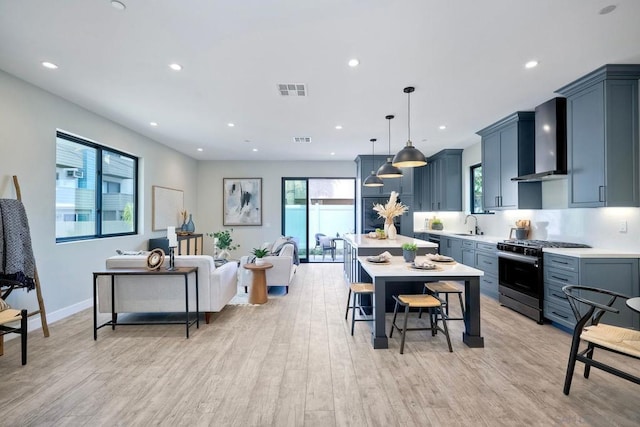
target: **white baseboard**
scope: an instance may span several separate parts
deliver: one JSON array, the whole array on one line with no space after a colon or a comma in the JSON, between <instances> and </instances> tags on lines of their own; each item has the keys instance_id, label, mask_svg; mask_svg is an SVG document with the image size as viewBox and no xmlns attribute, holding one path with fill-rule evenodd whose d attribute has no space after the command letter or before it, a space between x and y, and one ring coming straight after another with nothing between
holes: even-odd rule
<instances>
[{"instance_id":1,"label":"white baseboard","mask_svg":"<svg viewBox=\"0 0 640 427\"><path fill-rule=\"evenodd\" d=\"M72 315L93 306L93 299L91 298L72 305L56 311L47 313L47 323L49 325ZM42 325L40 315L36 315L29 318L27 327L29 332L42 329ZM5 342L18 337L18 334L8 334L4 336Z\"/></svg>"}]
</instances>

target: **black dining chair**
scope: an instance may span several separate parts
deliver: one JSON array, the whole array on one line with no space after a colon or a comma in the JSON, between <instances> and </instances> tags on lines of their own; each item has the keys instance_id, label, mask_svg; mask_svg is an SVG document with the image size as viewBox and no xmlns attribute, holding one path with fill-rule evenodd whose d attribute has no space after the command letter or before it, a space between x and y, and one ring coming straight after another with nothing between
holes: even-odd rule
<instances>
[{"instance_id":1,"label":"black dining chair","mask_svg":"<svg viewBox=\"0 0 640 427\"><path fill-rule=\"evenodd\" d=\"M569 359L564 384L564 394L569 395L573 375L576 362L579 361L585 364L584 377L588 379L591 366L638 384L640 384L640 378L629 373L594 359L595 348L640 360L640 331L633 329L601 323L601 318L607 313L619 314L620 310L612 305L618 300L626 300L630 297L615 292L603 289L583 286L569 285L562 288L568 299L569 303L577 321L574 329ZM587 343L586 348L580 351L579 348L581 339ZM593 300L607 301L604 304Z\"/></svg>"}]
</instances>

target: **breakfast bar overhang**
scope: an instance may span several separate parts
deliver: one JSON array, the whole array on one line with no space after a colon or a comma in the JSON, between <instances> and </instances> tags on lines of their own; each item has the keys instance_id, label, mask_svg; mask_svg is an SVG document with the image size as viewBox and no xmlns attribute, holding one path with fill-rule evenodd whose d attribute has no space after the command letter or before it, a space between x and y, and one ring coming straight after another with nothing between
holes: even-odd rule
<instances>
[{"instance_id":1,"label":"breakfast bar overhang","mask_svg":"<svg viewBox=\"0 0 640 427\"><path fill-rule=\"evenodd\" d=\"M385 295L387 291L387 286L399 282L428 282L444 280L448 280L464 282L465 290L464 294L466 310L464 316L465 330L463 334L463 342L470 347L484 347L484 339L481 334L480 319L480 277L484 275L483 271L458 263L451 265L442 264L438 266L437 270L424 270L414 269L399 256L394 256L389 263L384 264L367 262L366 256L358 256L357 260L361 267L373 280L375 290L373 303L374 317L372 329L372 344L375 349L388 348L388 340L385 329Z\"/></svg>"}]
</instances>

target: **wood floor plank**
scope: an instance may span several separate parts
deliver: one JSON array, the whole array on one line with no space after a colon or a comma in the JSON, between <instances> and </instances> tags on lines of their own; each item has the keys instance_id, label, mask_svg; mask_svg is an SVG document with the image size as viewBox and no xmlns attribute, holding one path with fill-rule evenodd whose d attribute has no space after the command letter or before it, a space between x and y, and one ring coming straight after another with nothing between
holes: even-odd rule
<instances>
[{"instance_id":1,"label":"wood floor plank","mask_svg":"<svg viewBox=\"0 0 640 427\"><path fill-rule=\"evenodd\" d=\"M454 353L449 353L442 333L433 338L428 332L409 332L403 356L399 354L399 335L389 339L389 350L372 350L370 323L358 322L352 337L349 322L344 319L347 291L340 264L301 265L287 295L271 296L265 305L228 306L185 339L184 328L176 325L130 326L99 330L97 342L92 340L92 310L86 310L50 325L51 335L48 339L36 332L29 334L29 364L20 365L19 339L5 341L4 356L0 357L0 426L67 426L159 425L182 426L507 426L531 425L548 426L640 426L640 412L637 404L638 386L593 368L589 380L582 378L582 366L578 364L570 396L563 396L562 389L571 335L548 324L540 325L482 295L482 327L486 348L467 348L462 342L463 322L449 321ZM640 376L640 362L609 354L604 359ZM387 314L387 333L392 318Z\"/></svg>"}]
</instances>

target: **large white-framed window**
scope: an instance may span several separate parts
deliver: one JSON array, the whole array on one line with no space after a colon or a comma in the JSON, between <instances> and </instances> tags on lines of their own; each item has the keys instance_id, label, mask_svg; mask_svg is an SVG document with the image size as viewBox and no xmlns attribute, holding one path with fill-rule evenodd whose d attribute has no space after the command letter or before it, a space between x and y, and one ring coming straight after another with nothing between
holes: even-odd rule
<instances>
[{"instance_id":1,"label":"large white-framed window","mask_svg":"<svg viewBox=\"0 0 640 427\"><path fill-rule=\"evenodd\" d=\"M137 189L138 175L138 158L134 156L57 130L56 139L56 242L63 242L136 234L138 205Z\"/></svg>"}]
</instances>

